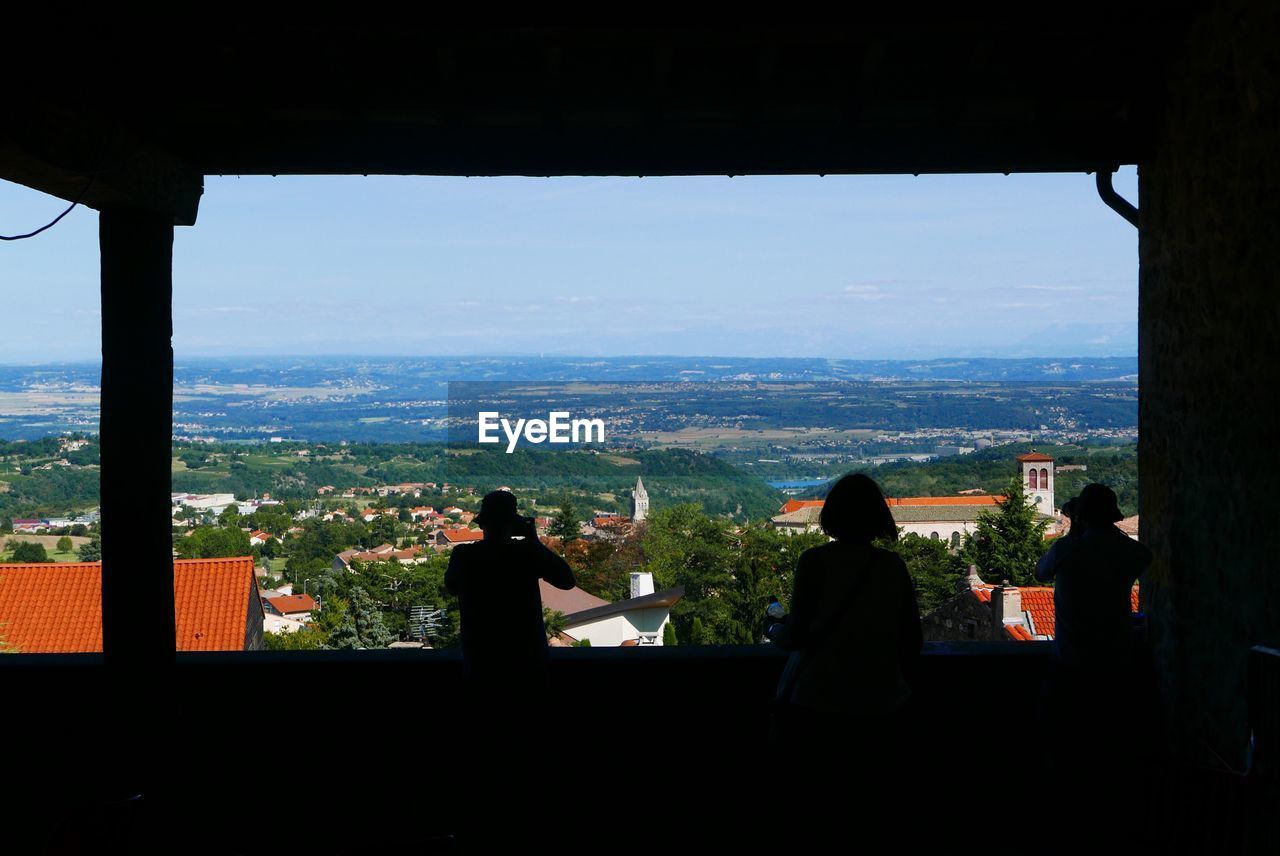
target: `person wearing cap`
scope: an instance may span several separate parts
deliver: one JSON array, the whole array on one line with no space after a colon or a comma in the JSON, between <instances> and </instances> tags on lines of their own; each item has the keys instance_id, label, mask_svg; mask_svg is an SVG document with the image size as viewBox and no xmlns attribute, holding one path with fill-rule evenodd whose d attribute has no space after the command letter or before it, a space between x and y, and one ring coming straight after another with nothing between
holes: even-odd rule
<instances>
[{"instance_id":1,"label":"person wearing cap","mask_svg":"<svg viewBox=\"0 0 1280 856\"><path fill-rule=\"evenodd\" d=\"M1070 537L1058 539L1036 565L1035 577L1041 582L1054 582L1054 594L1057 654L1066 667L1094 670L1114 670L1128 666L1130 656L1132 587L1152 560L1150 551L1113 525L1123 518L1114 492L1103 484L1093 483L1086 486L1078 498L1067 503L1073 505Z\"/></svg>"},{"instance_id":2,"label":"person wearing cap","mask_svg":"<svg viewBox=\"0 0 1280 856\"><path fill-rule=\"evenodd\" d=\"M497 688L536 690L543 680L548 649L539 584L541 578L559 589L572 589L576 583L568 563L539 541L532 518L518 515L516 497L508 491L495 491L484 496L476 522L485 534L481 542L454 547L445 576L445 585L459 600L464 671L470 680Z\"/></svg>"}]
</instances>

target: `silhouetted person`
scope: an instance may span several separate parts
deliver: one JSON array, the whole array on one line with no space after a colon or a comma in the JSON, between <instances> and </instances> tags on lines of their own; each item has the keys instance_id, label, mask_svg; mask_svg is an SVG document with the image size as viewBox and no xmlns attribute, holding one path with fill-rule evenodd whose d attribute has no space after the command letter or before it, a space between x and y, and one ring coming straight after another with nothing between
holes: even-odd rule
<instances>
[{"instance_id":1,"label":"silhouetted person","mask_svg":"<svg viewBox=\"0 0 1280 856\"><path fill-rule=\"evenodd\" d=\"M471 684L483 690L509 694L513 690L538 690L544 681L548 649L539 584L540 578L561 589L572 589L576 581L567 563L538 540L533 519L518 515L515 495L506 491L493 491L484 497L476 521L485 534L481 542L455 547L444 578L447 589L459 598L464 670Z\"/></svg>"},{"instance_id":2,"label":"silhouetted person","mask_svg":"<svg viewBox=\"0 0 1280 856\"><path fill-rule=\"evenodd\" d=\"M907 771L908 751L903 709L911 693L908 681L924 642L913 583L900 555L872 544L878 538L897 539L897 526L877 484L865 475L853 474L841 478L828 494L820 515L821 528L835 540L804 552L798 561L787 620L768 625L767 636L792 653L779 683L776 732L779 754L796 772L789 780L813 786L793 795L803 802L799 809L816 808L814 832L820 835L826 820L844 819L852 801L864 801L866 796L857 789L874 782L887 808L894 806L893 778ZM834 771L840 792L832 792L812 778L814 770ZM886 819L868 806L871 819Z\"/></svg>"},{"instance_id":3,"label":"silhouetted person","mask_svg":"<svg viewBox=\"0 0 1280 856\"><path fill-rule=\"evenodd\" d=\"M536 824L537 801L530 799L547 785L541 779L545 735L547 642L539 584L541 578L561 589L571 589L576 581L567 563L539 541L532 519L518 515L515 495L497 490L484 496L476 521L484 532L483 541L454 548L445 577L446 588L459 598L464 671L467 694L460 716L462 727L448 737L459 742L464 805L463 834L474 852L509 852L543 834Z\"/></svg>"},{"instance_id":4,"label":"silhouetted person","mask_svg":"<svg viewBox=\"0 0 1280 856\"><path fill-rule=\"evenodd\" d=\"M1066 504L1076 503L1069 536L1057 540L1036 565L1035 577L1042 582L1054 582L1056 648L1063 666L1099 672L1129 668L1132 652L1131 589L1152 559L1149 550L1113 525L1122 518L1114 492L1102 484L1088 484L1078 498Z\"/></svg>"},{"instance_id":5,"label":"silhouetted person","mask_svg":"<svg viewBox=\"0 0 1280 856\"><path fill-rule=\"evenodd\" d=\"M1150 551L1113 525L1122 518L1114 492L1102 484L1088 484L1076 500L1070 535L1057 540L1036 565L1036 579L1054 583L1056 659L1046 715L1053 729L1055 770L1064 797L1086 793L1093 797L1093 826L1100 828L1121 821L1127 803L1135 796L1136 747L1145 724L1141 704L1146 677L1134 638L1131 591L1152 559Z\"/></svg>"},{"instance_id":6,"label":"silhouetted person","mask_svg":"<svg viewBox=\"0 0 1280 856\"><path fill-rule=\"evenodd\" d=\"M1078 514L1077 510L1078 498L1071 498L1064 503L1061 509L1062 514L1068 519L1068 529L1063 537L1067 537L1080 534L1080 527L1078 524Z\"/></svg>"}]
</instances>

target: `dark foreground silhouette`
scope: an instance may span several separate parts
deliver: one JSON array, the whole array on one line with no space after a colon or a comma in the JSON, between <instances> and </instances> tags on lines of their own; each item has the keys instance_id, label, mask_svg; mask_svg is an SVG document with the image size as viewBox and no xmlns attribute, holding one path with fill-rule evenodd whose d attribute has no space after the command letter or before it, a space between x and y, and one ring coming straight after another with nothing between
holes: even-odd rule
<instances>
[{"instance_id":1,"label":"dark foreground silhouette","mask_svg":"<svg viewBox=\"0 0 1280 856\"><path fill-rule=\"evenodd\" d=\"M1051 729L1051 760L1059 794L1090 794L1092 822L1073 831L1081 836L1088 827L1103 828L1122 824L1140 789L1131 772L1153 718L1143 707L1151 694L1132 612L1132 588L1151 562L1151 551L1114 526L1122 517L1113 491L1097 483L1086 486L1079 497L1069 501L1072 524L1068 534L1059 539L1036 565L1037 580L1054 583L1056 632L1054 668L1044 696L1041 718Z\"/></svg>"},{"instance_id":2,"label":"dark foreground silhouette","mask_svg":"<svg viewBox=\"0 0 1280 856\"><path fill-rule=\"evenodd\" d=\"M896 553L872 546L873 539L898 535L891 513L876 483L864 475L848 475L832 488L821 512L821 526L835 541L807 550L798 561L788 615L784 621L766 620L766 635L791 653L780 682L775 704L774 751L786 773L780 795L798 821L793 825L796 841L817 846L855 819L868 829L892 827L907 804L904 788L912 767L910 738L905 719L911 679L924 640L913 585L904 563Z\"/></svg>"},{"instance_id":3,"label":"dark foreground silhouette","mask_svg":"<svg viewBox=\"0 0 1280 856\"><path fill-rule=\"evenodd\" d=\"M561 589L573 588L575 579L567 563L538 540L532 519L518 516L515 496L502 490L485 495L477 521L484 533L483 541L454 548L445 577L446 586L459 600L466 691L464 727L446 738L460 741L459 761L464 810L462 833L470 852L485 852L498 847L540 852L531 844L542 839L542 831L532 824L537 806L529 797L544 790L545 743L556 736L548 733L547 643L539 584L542 579Z\"/></svg>"}]
</instances>

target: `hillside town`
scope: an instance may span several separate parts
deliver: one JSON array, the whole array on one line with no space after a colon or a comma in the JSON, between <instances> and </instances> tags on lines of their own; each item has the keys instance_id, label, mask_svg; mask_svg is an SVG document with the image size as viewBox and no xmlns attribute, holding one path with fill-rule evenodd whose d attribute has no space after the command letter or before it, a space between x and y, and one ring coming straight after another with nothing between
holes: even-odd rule
<instances>
[{"instance_id":1,"label":"hillside town","mask_svg":"<svg viewBox=\"0 0 1280 856\"><path fill-rule=\"evenodd\" d=\"M179 650L206 650L210 639L236 640L233 649L325 647L359 607L378 617L379 631L354 637L358 647L429 648L453 643L458 629L439 579L451 553L485 537L476 523L477 488L444 482L404 482L371 486L320 485L313 501L176 492L171 495L176 601L180 628L183 609L203 610L178 581L213 566L241 581L212 588L225 602L211 613L228 625L197 630L189 640L178 634ZM598 508L583 516L567 505L548 509L528 500L537 537L573 563L582 583L565 592L543 582L541 593L551 647L650 646L762 641L750 630L726 637L711 630L714 614L693 615L678 634L672 610L704 612L710 595L679 569L668 571L654 558L658 530L650 532L651 500L642 477L637 477L629 497L629 515ZM887 501L916 580L926 638L938 641L1045 641L1054 639L1053 589L1019 580L983 577L1000 571L964 563L980 529L1002 511L1009 498L972 489L953 496L889 497ZM101 620L96 600L63 597L62 592L92 590L101 568L96 513L73 517L13 520L14 538L31 538L21 555L29 561L45 562L35 550L46 539L70 540L81 561L0 565L0 618L4 623L4 644L11 650L97 650L90 627ZM1070 529L1056 502L1057 464L1052 456L1033 451L1016 455L1017 487L1040 539L1047 544ZM823 499L790 498L760 528L778 552L827 540L820 527ZM47 636L51 611L78 634L73 640L34 635L25 628L35 623ZM751 525L722 528L722 535L739 541L753 530ZM1122 521L1119 526L1136 539L1137 516ZM658 512L657 527L669 525L670 510ZM32 602L33 592L43 592L49 603ZM771 584L785 590L785 570ZM680 511L692 520L701 513L688 507Z\"/></svg>"}]
</instances>

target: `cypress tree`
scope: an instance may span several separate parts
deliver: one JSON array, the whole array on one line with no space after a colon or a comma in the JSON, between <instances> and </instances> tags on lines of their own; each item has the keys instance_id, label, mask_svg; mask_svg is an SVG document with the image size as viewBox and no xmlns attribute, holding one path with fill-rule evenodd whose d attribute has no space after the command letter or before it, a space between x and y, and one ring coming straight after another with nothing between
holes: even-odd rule
<instances>
[{"instance_id":1,"label":"cypress tree","mask_svg":"<svg viewBox=\"0 0 1280 856\"><path fill-rule=\"evenodd\" d=\"M982 513L978 518L976 530L966 541L960 553L965 564L976 564L981 575L990 582L999 583L1005 579L1018 586L1034 584L1034 566L1049 546L1043 537L1048 524L1048 519L1040 518L1034 506L1028 503L1020 477L1014 476L1006 487L1005 498L998 502L998 511Z\"/></svg>"}]
</instances>

